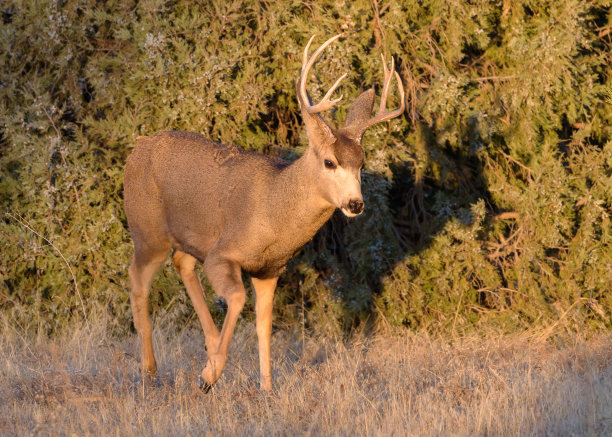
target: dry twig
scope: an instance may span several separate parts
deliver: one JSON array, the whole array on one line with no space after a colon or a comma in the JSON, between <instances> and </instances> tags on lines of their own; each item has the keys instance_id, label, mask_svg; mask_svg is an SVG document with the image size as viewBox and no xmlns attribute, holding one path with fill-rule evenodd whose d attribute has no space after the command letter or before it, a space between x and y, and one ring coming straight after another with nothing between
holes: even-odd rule
<instances>
[{"instance_id":1,"label":"dry twig","mask_svg":"<svg viewBox=\"0 0 612 437\"><path fill-rule=\"evenodd\" d=\"M17 216L17 217L12 214L7 212L5 215L11 218L30 231L40 238L47 242L59 255L62 259L68 268L73 280L75 288L76 293L79 299L82 309L85 322L89 333L91 334L91 330L90 326L85 309L81 294L80 293L77 281L71 266L69 262L58 248L48 239L39 233L30 226L21 216Z\"/></svg>"}]
</instances>

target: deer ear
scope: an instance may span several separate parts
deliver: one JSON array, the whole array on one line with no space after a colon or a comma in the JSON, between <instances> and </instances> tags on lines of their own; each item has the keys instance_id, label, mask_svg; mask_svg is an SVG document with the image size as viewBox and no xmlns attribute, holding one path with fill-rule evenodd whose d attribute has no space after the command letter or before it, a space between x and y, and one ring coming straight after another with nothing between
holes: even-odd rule
<instances>
[{"instance_id":1,"label":"deer ear","mask_svg":"<svg viewBox=\"0 0 612 437\"><path fill-rule=\"evenodd\" d=\"M325 147L335 142L336 138L331 129L327 124L322 117L317 114L313 115L306 113L304 117L309 142L309 146L313 147L318 153Z\"/></svg>"},{"instance_id":2,"label":"deer ear","mask_svg":"<svg viewBox=\"0 0 612 437\"><path fill-rule=\"evenodd\" d=\"M354 138L352 139L360 140L363 132L361 128L367 124L371 117L375 97L375 93L373 87L363 93L354 100L348 111L345 123L345 127L342 129L347 136ZM359 136L359 139L354 137Z\"/></svg>"},{"instance_id":3,"label":"deer ear","mask_svg":"<svg viewBox=\"0 0 612 437\"><path fill-rule=\"evenodd\" d=\"M326 145L333 143L336 139L331 128L319 114L311 114L305 109L307 106L312 104L310 97L307 92L306 94L309 102L301 102L299 90L298 92L298 101L300 105L303 120L306 127L309 144L311 146L318 152ZM296 83L296 87L300 83Z\"/></svg>"}]
</instances>

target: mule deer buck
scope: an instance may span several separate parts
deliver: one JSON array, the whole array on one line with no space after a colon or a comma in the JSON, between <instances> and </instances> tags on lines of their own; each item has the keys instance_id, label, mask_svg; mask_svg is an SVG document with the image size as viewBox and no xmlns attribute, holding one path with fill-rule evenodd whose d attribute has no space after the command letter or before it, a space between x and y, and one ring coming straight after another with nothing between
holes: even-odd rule
<instances>
[{"instance_id":1,"label":"mule deer buck","mask_svg":"<svg viewBox=\"0 0 612 437\"><path fill-rule=\"evenodd\" d=\"M362 213L364 206L360 185L364 154L361 145L363 133L372 125L400 116L404 110L404 93L400 78L392 65L388 70L383 59L384 79L379 111L371 118L375 95L373 89L364 92L354 101L347 114L345 127L335 130L319 115L342 99L330 99L345 74L336 81L319 103L313 105L306 90L307 76L318 57L340 34L326 41L309 59L308 52L313 36L304 50L301 73L296 83L297 95L308 136L308 147L303 156L290 164L280 159L213 142L197 134L173 131L138 138L136 146L127 161L124 178L125 210L135 249L129 272L131 287L130 297L135 327L141 340L142 369L151 376L157 371L152 344L152 329L148 309L149 290L154 275L172 249L174 263L184 283L203 328L207 353L207 363L201 374L202 388L206 391L218 380L226 362L230 341L239 315L245 303L245 292L240 272L250 274L256 295L256 332L258 337L261 378L260 387L264 390L271 390L270 345L273 297L278 278L287 263L314 235L339 207L346 216L352 217ZM227 313L219 333L205 302L200 281L193 269L197 261L202 262L204 271L215 292L227 301ZM386 113L386 99L394 72L397 79L401 103L398 109Z\"/></svg>"}]
</instances>

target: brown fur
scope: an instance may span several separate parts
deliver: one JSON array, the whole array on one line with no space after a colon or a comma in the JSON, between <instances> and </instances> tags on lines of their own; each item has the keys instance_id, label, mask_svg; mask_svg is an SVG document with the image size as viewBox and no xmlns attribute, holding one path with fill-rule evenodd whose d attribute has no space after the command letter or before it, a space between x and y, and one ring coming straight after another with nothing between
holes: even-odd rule
<instances>
[{"instance_id":1,"label":"brown fur","mask_svg":"<svg viewBox=\"0 0 612 437\"><path fill-rule=\"evenodd\" d=\"M262 389L271 389L270 358L270 341L273 295L277 280L289 259L308 242L338 207L355 216L364 209L359 184L364 155L361 146L362 127L368 123L375 95L370 89L357 99L349 111L349 125L337 131L332 130L319 114L312 112L310 104L298 93L302 114L308 132L309 146L305 154L292 164L276 158L217 143L193 133L169 131L146 137L138 137L136 146L127 161L124 178L125 209L135 249L129 271L132 291L130 296L136 328L142 340L142 364L145 371L154 375L156 367L151 338L151 324L148 311L148 295L153 276L170 252L200 319L206 338L209 360L201 375L207 385L213 384L218 379L225 364L230 341L237 319L246 299L241 272L251 275L256 295L257 331L259 339ZM205 302L200 281L194 271L196 261L202 262L205 273L216 293L228 302L228 310L221 332L217 330ZM328 169L324 160L335 160L338 168ZM303 68L297 89L309 71Z\"/></svg>"}]
</instances>

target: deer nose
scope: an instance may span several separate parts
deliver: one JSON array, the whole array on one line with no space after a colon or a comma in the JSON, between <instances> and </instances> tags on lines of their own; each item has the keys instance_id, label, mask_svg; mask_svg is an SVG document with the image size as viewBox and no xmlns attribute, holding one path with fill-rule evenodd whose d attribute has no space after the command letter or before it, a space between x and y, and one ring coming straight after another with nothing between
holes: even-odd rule
<instances>
[{"instance_id":1,"label":"deer nose","mask_svg":"<svg viewBox=\"0 0 612 437\"><path fill-rule=\"evenodd\" d=\"M349 203L349 209L351 213L356 214L360 214L363 212L364 208L364 202L361 200L351 200Z\"/></svg>"}]
</instances>

